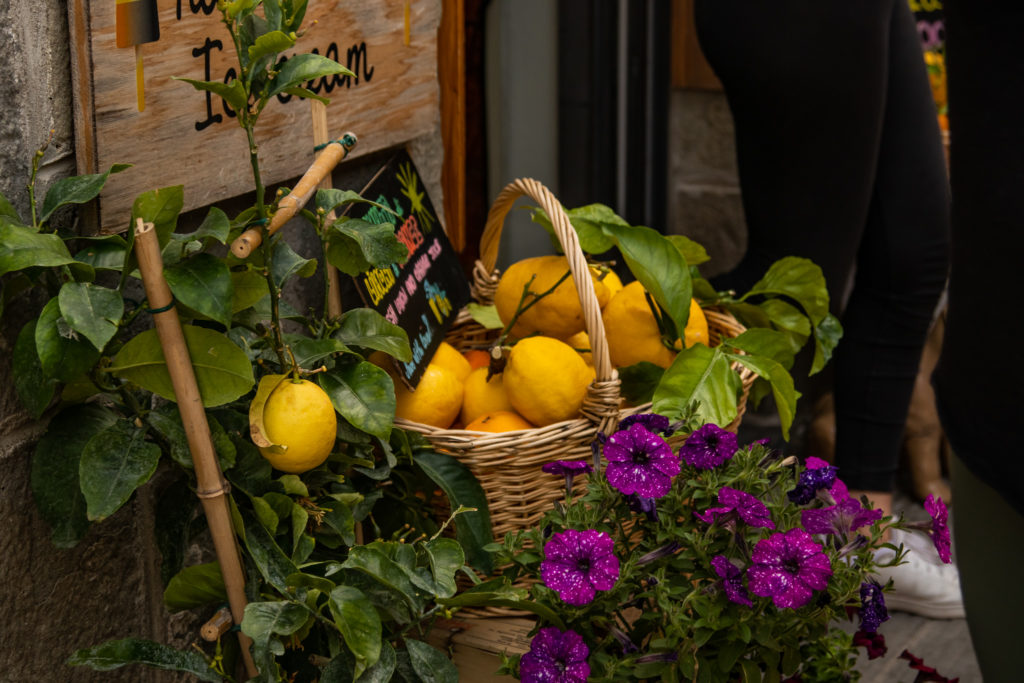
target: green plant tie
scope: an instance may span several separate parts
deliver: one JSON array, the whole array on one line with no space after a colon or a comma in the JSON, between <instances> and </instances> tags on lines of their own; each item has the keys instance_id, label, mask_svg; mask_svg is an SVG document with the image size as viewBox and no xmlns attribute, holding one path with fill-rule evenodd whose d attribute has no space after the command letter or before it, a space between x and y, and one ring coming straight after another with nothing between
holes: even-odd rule
<instances>
[{"instance_id":1,"label":"green plant tie","mask_svg":"<svg viewBox=\"0 0 1024 683\"><path fill-rule=\"evenodd\" d=\"M357 140L352 134L346 134L336 140L331 140L315 146L313 151L321 151L331 144L340 144L345 150L346 155L355 145Z\"/></svg>"},{"instance_id":2,"label":"green plant tie","mask_svg":"<svg viewBox=\"0 0 1024 683\"><path fill-rule=\"evenodd\" d=\"M175 299L172 294L172 299L167 305L157 308L147 308L146 311L151 314L157 314L169 311L176 303Z\"/></svg>"}]
</instances>

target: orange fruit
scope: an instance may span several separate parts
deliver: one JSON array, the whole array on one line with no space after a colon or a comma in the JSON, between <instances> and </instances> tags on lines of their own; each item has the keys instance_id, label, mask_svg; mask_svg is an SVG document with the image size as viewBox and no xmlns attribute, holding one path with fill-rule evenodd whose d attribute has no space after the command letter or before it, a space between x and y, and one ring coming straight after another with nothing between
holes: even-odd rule
<instances>
[{"instance_id":1,"label":"orange fruit","mask_svg":"<svg viewBox=\"0 0 1024 683\"><path fill-rule=\"evenodd\" d=\"M486 350L480 349L471 349L463 352L463 355L470 364L471 369L489 366L491 356Z\"/></svg>"},{"instance_id":2,"label":"orange fruit","mask_svg":"<svg viewBox=\"0 0 1024 683\"><path fill-rule=\"evenodd\" d=\"M470 431L487 432L496 433L535 428L534 426L516 413L511 411L494 411L480 416L475 420L466 425L465 430Z\"/></svg>"}]
</instances>

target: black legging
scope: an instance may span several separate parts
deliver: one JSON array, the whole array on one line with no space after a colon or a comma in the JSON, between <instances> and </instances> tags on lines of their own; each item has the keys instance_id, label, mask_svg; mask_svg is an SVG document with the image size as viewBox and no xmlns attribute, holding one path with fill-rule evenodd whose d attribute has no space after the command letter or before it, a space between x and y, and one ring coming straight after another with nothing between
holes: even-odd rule
<instances>
[{"instance_id":1,"label":"black legging","mask_svg":"<svg viewBox=\"0 0 1024 683\"><path fill-rule=\"evenodd\" d=\"M948 272L949 192L940 135L917 30L906 0L854 2L847 0L696 0L696 19L700 44L722 83L734 118L740 183L748 230L748 249L737 269L714 284L744 292L779 258L791 255L807 257L822 267L832 298L832 310L842 321L845 333L833 359L837 426L836 460L850 488L887 492L893 488L902 433L922 347ZM841 301L852 275L853 282L844 308Z\"/></svg>"}]
</instances>

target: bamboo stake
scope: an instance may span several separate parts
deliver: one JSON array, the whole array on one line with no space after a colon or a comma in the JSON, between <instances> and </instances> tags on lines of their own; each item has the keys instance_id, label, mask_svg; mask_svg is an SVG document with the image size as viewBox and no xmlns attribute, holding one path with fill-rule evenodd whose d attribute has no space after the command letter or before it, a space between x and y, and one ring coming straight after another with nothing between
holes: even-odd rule
<instances>
[{"instance_id":1,"label":"bamboo stake","mask_svg":"<svg viewBox=\"0 0 1024 683\"><path fill-rule=\"evenodd\" d=\"M135 246L139 268L154 321L174 390L194 465L197 482L197 495L201 500L211 533L226 588L232 616L236 625L241 623L247 601L245 593L245 579L233 530L226 496L227 486L220 469L180 321L173 305L173 297L163 274L163 265L156 232L152 223L145 223L139 218L135 230ZM251 639L239 630L238 636L246 670L249 678L259 675L250 651Z\"/></svg>"},{"instance_id":2,"label":"bamboo stake","mask_svg":"<svg viewBox=\"0 0 1024 683\"><path fill-rule=\"evenodd\" d=\"M358 141L354 133L345 133L343 137L328 144L300 179L291 193L280 200L278 207L266 229L267 236L272 235L298 212L308 201L315 191L318 185L353 148ZM246 258L262 243L263 235L260 229L252 228L244 232L232 242L231 250L238 258Z\"/></svg>"},{"instance_id":3,"label":"bamboo stake","mask_svg":"<svg viewBox=\"0 0 1024 683\"><path fill-rule=\"evenodd\" d=\"M342 313L342 306L339 275L337 269L329 263L325 263L328 283L327 300L328 320L334 320L340 317ZM310 99L314 146L319 147L328 143L329 139L326 105L318 100ZM318 186L323 189L332 189L332 182L331 173L327 173ZM333 210L326 215L326 225L331 225L337 218ZM322 155L323 151L317 154Z\"/></svg>"}]
</instances>

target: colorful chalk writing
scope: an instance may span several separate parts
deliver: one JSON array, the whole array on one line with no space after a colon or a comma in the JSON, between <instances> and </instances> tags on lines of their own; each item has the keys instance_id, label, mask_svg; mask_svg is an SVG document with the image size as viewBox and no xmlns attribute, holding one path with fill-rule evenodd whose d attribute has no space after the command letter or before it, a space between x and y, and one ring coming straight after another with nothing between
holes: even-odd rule
<instances>
[{"instance_id":1,"label":"colorful chalk writing","mask_svg":"<svg viewBox=\"0 0 1024 683\"><path fill-rule=\"evenodd\" d=\"M358 208L365 212L360 217L354 205L353 216L374 223L395 223L397 237L410 252L404 264L372 270L354 279L358 291L366 304L375 308L388 320L406 330L412 350L412 361L396 364L404 381L414 387L455 319L456 314L469 300L468 280L443 230L430 231L426 227L440 224L411 159L403 150L394 155L361 193L364 197L376 197L375 202L392 210L394 214L376 207Z\"/></svg>"}]
</instances>

